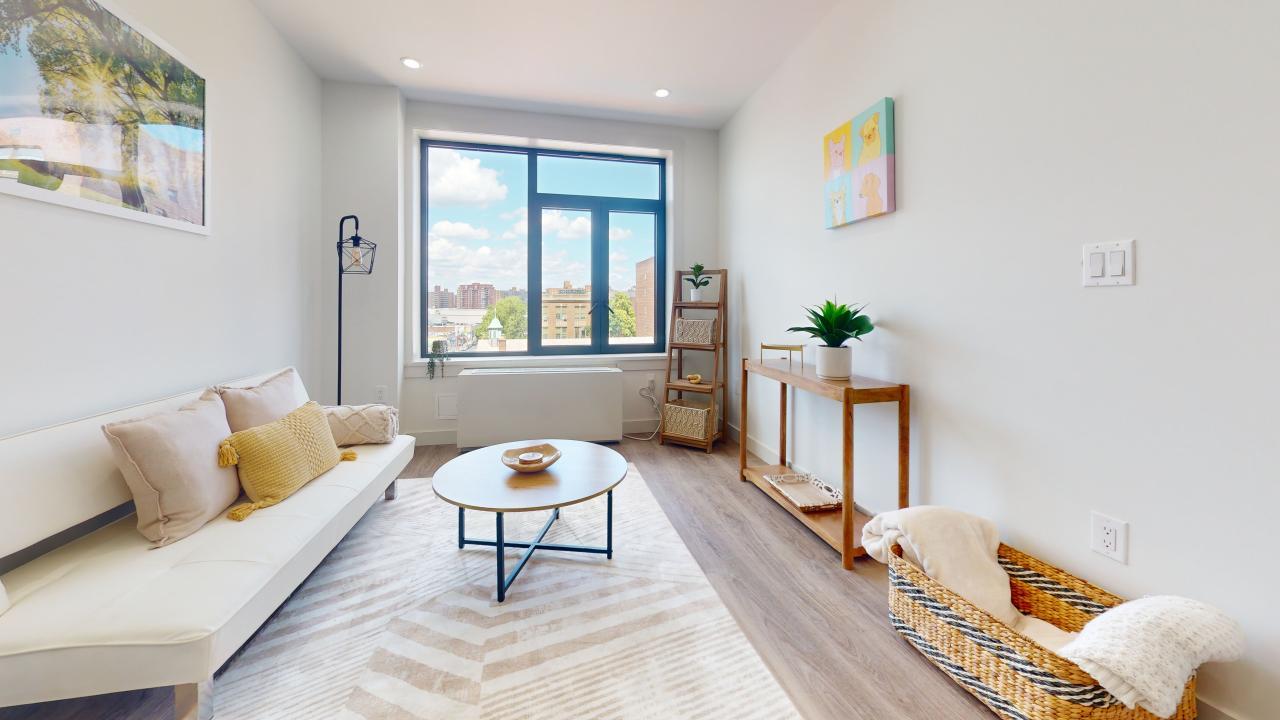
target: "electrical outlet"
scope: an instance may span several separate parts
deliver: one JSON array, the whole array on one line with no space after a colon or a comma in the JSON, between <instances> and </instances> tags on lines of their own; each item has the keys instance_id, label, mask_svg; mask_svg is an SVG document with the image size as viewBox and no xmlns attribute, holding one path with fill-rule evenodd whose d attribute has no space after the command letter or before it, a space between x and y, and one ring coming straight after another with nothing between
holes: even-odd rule
<instances>
[{"instance_id":1,"label":"electrical outlet","mask_svg":"<svg viewBox=\"0 0 1280 720\"><path fill-rule=\"evenodd\" d=\"M375 398L377 403L385 403L387 398L388 389L386 385L377 385L375 388Z\"/></svg>"},{"instance_id":2,"label":"electrical outlet","mask_svg":"<svg viewBox=\"0 0 1280 720\"><path fill-rule=\"evenodd\" d=\"M1093 551L1127 565L1128 537L1128 523L1108 516L1093 510L1091 514L1091 536L1090 547Z\"/></svg>"}]
</instances>

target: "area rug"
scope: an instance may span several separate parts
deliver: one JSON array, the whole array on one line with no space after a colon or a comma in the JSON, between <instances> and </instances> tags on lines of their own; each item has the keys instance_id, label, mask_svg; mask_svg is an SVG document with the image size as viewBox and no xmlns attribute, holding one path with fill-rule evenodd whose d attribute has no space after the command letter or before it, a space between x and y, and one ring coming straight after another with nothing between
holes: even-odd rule
<instances>
[{"instance_id":1,"label":"area rug","mask_svg":"<svg viewBox=\"0 0 1280 720\"><path fill-rule=\"evenodd\" d=\"M215 680L216 716L221 720L297 718L479 720L722 718L776 720L800 716L723 605L633 465L615 493L615 553L612 561L600 556L536 551L501 605L496 602L493 548L456 546L457 509L435 498L428 479L401 479L398 500L378 503ZM555 543L604 544L604 498L565 508L547 538ZM521 540L534 537L549 513L508 514L506 537ZM468 511L467 530L470 537L493 537L493 514ZM507 568L512 568L520 550L510 550Z\"/></svg>"}]
</instances>

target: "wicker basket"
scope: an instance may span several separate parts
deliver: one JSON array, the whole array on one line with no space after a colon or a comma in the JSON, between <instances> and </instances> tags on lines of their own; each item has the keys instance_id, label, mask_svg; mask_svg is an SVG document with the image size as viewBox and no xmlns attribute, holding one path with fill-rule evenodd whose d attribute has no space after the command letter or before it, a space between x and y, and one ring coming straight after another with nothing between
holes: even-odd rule
<instances>
[{"instance_id":1,"label":"wicker basket","mask_svg":"<svg viewBox=\"0 0 1280 720\"><path fill-rule=\"evenodd\" d=\"M890 619L895 629L922 654L1001 717L1011 720L1156 720L1156 716L1140 708L1129 710L1078 666L1031 641L929 578L923 571L896 554L890 557ZM1069 631L1079 631L1088 620L1123 600L1017 550L1001 544L998 561L1011 577L1012 602L1018 609ZM1196 719L1195 676L1191 677L1173 719L1182 720Z\"/></svg>"},{"instance_id":2,"label":"wicker basket","mask_svg":"<svg viewBox=\"0 0 1280 720\"><path fill-rule=\"evenodd\" d=\"M663 409L663 430L665 434L685 437L704 442L714 433L715 419L715 405L701 405L686 399L677 399L666 402Z\"/></svg>"},{"instance_id":3,"label":"wicker basket","mask_svg":"<svg viewBox=\"0 0 1280 720\"><path fill-rule=\"evenodd\" d=\"M711 319L694 319L676 318L674 328L674 341L678 343L701 344L713 344L715 320Z\"/></svg>"}]
</instances>

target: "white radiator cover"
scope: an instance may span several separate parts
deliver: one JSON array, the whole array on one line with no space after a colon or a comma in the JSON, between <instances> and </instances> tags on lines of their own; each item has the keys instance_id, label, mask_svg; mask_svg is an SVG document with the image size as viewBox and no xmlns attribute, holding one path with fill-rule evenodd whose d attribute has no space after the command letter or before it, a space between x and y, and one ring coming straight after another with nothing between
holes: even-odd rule
<instances>
[{"instance_id":1,"label":"white radiator cover","mask_svg":"<svg viewBox=\"0 0 1280 720\"><path fill-rule=\"evenodd\" d=\"M460 448L479 447L509 441L559 438L589 441L621 441L623 430L622 395L622 370L612 367L548 367L544 368L494 368L462 370L459 374L460 384L456 446Z\"/></svg>"}]
</instances>

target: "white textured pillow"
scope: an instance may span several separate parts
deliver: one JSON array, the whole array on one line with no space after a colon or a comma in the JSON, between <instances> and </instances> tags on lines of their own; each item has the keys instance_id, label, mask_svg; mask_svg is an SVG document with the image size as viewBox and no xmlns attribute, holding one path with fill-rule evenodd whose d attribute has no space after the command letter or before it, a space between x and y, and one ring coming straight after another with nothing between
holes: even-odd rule
<instances>
[{"instance_id":1,"label":"white textured pillow","mask_svg":"<svg viewBox=\"0 0 1280 720\"><path fill-rule=\"evenodd\" d=\"M398 411L395 407L379 404L326 406L324 410L336 444L340 447L365 444L383 444L392 442L398 434Z\"/></svg>"}]
</instances>

